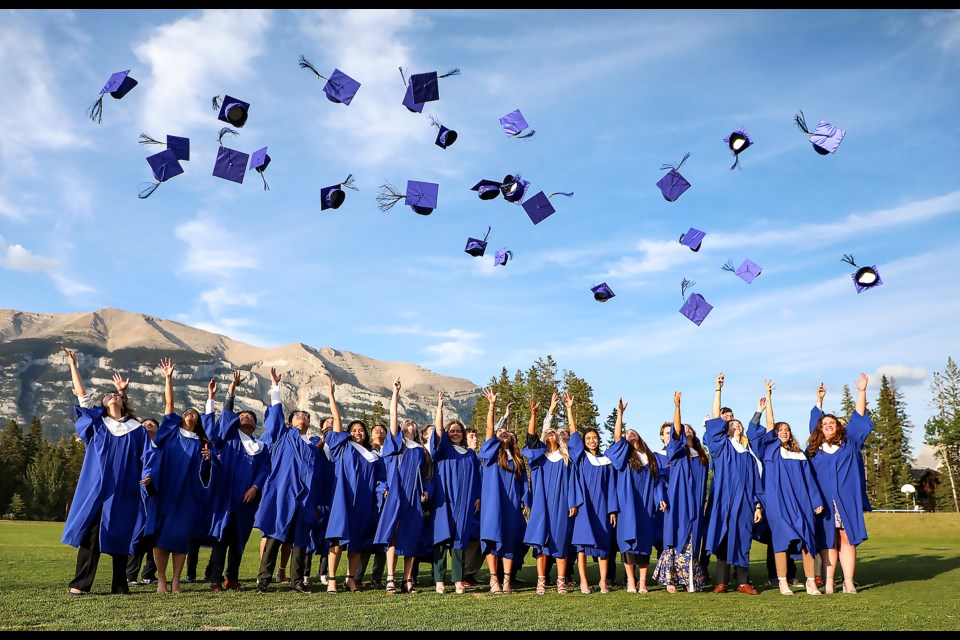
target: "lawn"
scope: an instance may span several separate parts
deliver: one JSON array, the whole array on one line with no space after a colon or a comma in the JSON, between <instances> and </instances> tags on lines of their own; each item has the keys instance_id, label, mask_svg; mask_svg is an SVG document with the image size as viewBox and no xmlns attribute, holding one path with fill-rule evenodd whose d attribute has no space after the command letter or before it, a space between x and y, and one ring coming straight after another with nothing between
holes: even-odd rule
<instances>
[{"instance_id":1,"label":"lawn","mask_svg":"<svg viewBox=\"0 0 960 640\"><path fill-rule=\"evenodd\" d=\"M483 588L462 595L434 593L423 566L420 594L388 596L382 592L297 594L275 584L267 595L253 593L259 535L253 533L241 574L248 591L211 594L206 584L188 584L180 595L157 595L153 586L133 587L131 597L109 596L110 558L104 555L92 594L77 599L67 595L67 584L73 576L76 550L59 543L63 523L0 521L0 630L259 630L282 629L323 630L580 630L584 629L749 630L960 630L960 514L866 514L870 539L860 547L856 578L860 585L860 594L811 597L799 591L790 599L765 584L764 545L755 544L751 577L762 593L753 597L740 594L669 594L658 585L645 595L629 594L620 586L606 595L581 593L536 595L531 587L536 575L532 560L525 561L520 577L532 582L509 595L493 596ZM591 580L596 581L596 565L590 564ZM210 552L202 550L201 570Z\"/></svg>"}]
</instances>

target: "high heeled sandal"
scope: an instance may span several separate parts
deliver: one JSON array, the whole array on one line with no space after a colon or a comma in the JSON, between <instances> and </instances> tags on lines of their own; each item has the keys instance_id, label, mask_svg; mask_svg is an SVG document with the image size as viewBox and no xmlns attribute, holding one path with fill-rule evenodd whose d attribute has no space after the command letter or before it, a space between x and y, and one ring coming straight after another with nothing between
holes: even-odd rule
<instances>
[{"instance_id":1,"label":"high heeled sandal","mask_svg":"<svg viewBox=\"0 0 960 640\"><path fill-rule=\"evenodd\" d=\"M495 576L490 576L490 593L497 595L502 594L502 589L501 591L500 585Z\"/></svg>"},{"instance_id":2,"label":"high heeled sandal","mask_svg":"<svg viewBox=\"0 0 960 640\"><path fill-rule=\"evenodd\" d=\"M436 583L435 588L436 592L439 594L445 594L445 585L441 583Z\"/></svg>"},{"instance_id":3,"label":"high heeled sandal","mask_svg":"<svg viewBox=\"0 0 960 640\"><path fill-rule=\"evenodd\" d=\"M585 594L589 594L592 592L589 586L589 585L585 583L587 582L581 581L580 586L580 593Z\"/></svg>"},{"instance_id":4,"label":"high heeled sandal","mask_svg":"<svg viewBox=\"0 0 960 640\"><path fill-rule=\"evenodd\" d=\"M855 595L858 593L855 586L849 589L846 586L846 580L844 580L842 584L842 593Z\"/></svg>"},{"instance_id":5,"label":"high heeled sandal","mask_svg":"<svg viewBox=\"0 0 960 640\"><path fill-rule=\"evenodd\" d=\"M458 594L464 594L466 590L465 585L461 582L457 582L459 583L455 583L455 593Z\"/></svg>"},{"instance_id":6,"label":"high heeled sandal","mask_svg":"<svg viewBox=\"0 0 960 640\"><path fill-rule=\"evenodd\" d=\"M647 594L648 592L646 582L647 581L643 580L637 585L637 591L635 591L639 594Z\"/></svg>"},{"instance_id":7,"label":"high heeled sandal","mask_svg":"<svg viewBox=\"0 0 960 640\"><path fill-rule=\"evenodd\" d=\"M818 596L822 594L817 587L815 578L807 578L805 584L806 594Z\"/></svg>"},{"instance_id":8,"label":"high heeled sandal","mask_svg":"<svg viewBox=\"0 0 960 640\"><path fill-rule=\"evenodd\" d=\"M545 595L546 591L546 576L538 576L536 586L536 595Z\"/></svg>"},{"instance_id":9,"label":"high heeled sandal","mask_svg":"<svg viewBox=\"0 0 960 640\"><path fill-rule=\"evenodd\" d=\"M556 585L558 594L567 594L566 582L566 578L562 576L558 576Z\"/></svg>"},{"instance_id":10,"label":"high heeled sandal","mask_svg":"<svg viewBox=\"0 0 960 640\"><path fill-rule=\"evenodd\" d=\"M778 577L778 583L780 594L786 596L792 596L793 594L792 590L790 587L788 579L784 577Z\"/></svg>"},{"instance_id":11,"label":"high heeled sandal","mask_svg":"<svg viewBox=\"0 0 960 640\"><path fill-rule=\"evenodd\" d=\"M416 588L414 579L406 579L404 581L403 592L409 594L415 594L419 592Z\"/></svg>"},{"instance_id":12,"label":"high heeled sandal","mask_svg":"<svg viewBox=\"0 0 960 640\"><path fill-rule=\"evenodd\" d=\"M509 575L505 575L502 583L501 594L512 594L512 589L510 583L511 579Z\"/></svg>"},{"instance_id":13,"label":"high heeled sandal","mask_svg":"<svg viewBox=\"0 0 960 640\"><path fill-rule=\"evenodd\" d=\"M335 578L328 580L327 588L326 589L326 593L330 593L334 594L339 593L337 587L337 582Z\"/></svg>"},{"instance_id":14,"label":"high heeled sandal","mask_svg":"<svg viewBox=\"0 0 960 640\"><path fill-rule=\"evenodd\" d=\"M351 577L346 579L345 582L346 587L348 588L350 592L360 592L365 590L361 583L359 583L356 579ZM329 578L328 583L329 585Z\"/></svg>"},{"instance_id":15,"label":"high heeled sandal","mask_svg":"<svg viewBox=\"0 0 960 640\"><path fill-rule=\"evenodd\" d=\"M385 594L396 594L397 592L395 584L394 576L387 576L387 579L385 587Z\"/></svg>"}]
</instances>

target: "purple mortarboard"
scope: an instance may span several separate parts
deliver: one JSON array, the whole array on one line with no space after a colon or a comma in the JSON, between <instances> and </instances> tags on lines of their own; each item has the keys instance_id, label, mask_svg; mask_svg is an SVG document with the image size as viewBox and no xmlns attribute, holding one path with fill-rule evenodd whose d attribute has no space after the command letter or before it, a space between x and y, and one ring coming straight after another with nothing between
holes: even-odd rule
<instances>
[{"instance_id":1,"label":"purple mortarboard","mask_svg":"<svg viewBox=\"0 0 960 640\"><path fill-rule=\"evenodd\" d=\"M514 175L509 175L505 176L500 188L506 201L517 204L521 203L529 187L530 182L521 178L519 174Z\"/></svg>"},{"instance_id":2,"label":"purple mortarboard","mask_svg":"<svg viewBox=\"0 0 960 640\"><path fill-rule=\"evenodd\" d=\"M423 103L440 100L438 79L461 74L459 69L452 69L440 76L436 71L411 75L407 82L401 67L401 74L407 86L407 92L402 103L412 112L422 112Z\"/></svg>"},{"instance_id":3,"label":"purple mortarboard","mask_svg":"<svg viewBox=\"0 0 960 640\"><path fill-rule=\"evenodd\" d=\"M225 147L221 145L218 149L216 160L212 175L227 180L242 184L244 177L249 155L245 153Z\"/></svg>"},{"instance_id":4,"label":"purple mortarboard","mask_svg":"<svg viewBox=\"0 0 960 640\"><path fill-rule=\"evenodd\" d=\"M444 149L454 144L458 137L458 135L456 131L446 128L435 118L431 116L432 125L438 128L438 134L434 144Z\"/></svg>"},{"instance_id":5,"label":"purple mortarboard","mask_svg":"<svg viewBox=\"0 0 960 640\"><path fill-rule=\"evenodd\" d=\"M212 106L215 110L219 108L218 119L238 128L242 128L246 122L248 117L249 103L242 101L225 94L221 105L218 101L220 96L213 97Z\"/></svg>"},{"instance_id":6,"label":"purple mortarboard","mask_svg":"<svg viewBox=\"0 0 960 640\"><path fill-rule=\"evenodd\" d=\"M321 197L321 211L328 209L336 209L340 207L345 200L346 195L342 188L345 187L357 191L352 174L349 174L346 179L342 182L332 186L322 188L320 193Z\"/></svg>"},{"instance_id":7,"label":"purple mortarboard","mask_svg":"<svg viewBox=\"0 0 960 640\"><path fill-rule=\"evenodd\" d=\"M171 178L184 173L184 171L173 151L167 149L146 158L149 165L157 182L149 188L142 191L139 196L141 200L149 197L158 186Z\"/></svg>"},{"instance_id":8,"label":"purple mortarboard","mask_svg":"<svg viewBox=\"0 0 960 640\"><path fill-rule=\"evenodd\" d=\"M327 80L323 88L326 97L332 102L349 105L360 87L360 83L335 68L329 79L321 75L309 60L302 55L299 58L299 66L312 72L319 78Z\"/></svg>"},{"instance_id":9,"label":"purple mortarboard","mask_svg":"<svg viewBox=\"0 0 960 640\"><path fill-rule=\"evenodd\" d=\"M698 252L700 249L702 241L706 234L705 232L698 230L694 228L690 228L686 233L681 235L679 241L681 245L688 246L693 252Z\"/></svg>"},{"instance_id":10,"label":"purple mortarboard","mask_svg":"<svg viewBox=\"0 0 960 640\"><path fill-rule=\"evenodd\" d=\"M550 216L556 211L548 199L556 195L563 195L569 197L573 196L574 192L556 192L552 193L548 196L542 191L524 201L522 205L528 216L535 225Z\"/></svg>"},{"instance_id":11,"label":"purple mortarboard","mask_svg":"<svg viewBox=\"0 0 960 640\"><path fill-rule=\"evenodd\" d=\"M413 211L421 215L430 215L438 205L438 198L439 184L426 182L412 181L408 181L405 197L407 205L411 207Z\"/></svg>"},{"instance_id":12,"label":"purple mortarboard","mask_svg":"<svg viewBox=\"0 0 960 640\"><path fill-rule=\"evenodd\" d=\"M526 134L522 134L523 130L527 129L529 126L519 109L517 109L499 119L500 124L506 135L513 138L526 139L532 137L536 132L533 130Z\"/></svg>"},{"instance_id":13,"label":"purple mortarboard","mask_svg":"<svg viewBox=\"0 0 960 640\"><path fill-rule=\"evenodd\" d=\"M814 131L810 132L806 124L802 110L795 116L794 121L797 126L810 137L810 141L815 151L821 155L827 155L831 153L835 153L846 132L838 128L826 121L821 120Z\"/></svg>"},{"instance_id":14,"label":"purple mortarboard","mask_svg":"<svg viewBox=\"0 0 960 640\"><path fill-rule=\"evenodd\" d=\"M478 197L482 200L488 200L495 199L500 194L501 182L483 179L470 189L478 192Z\"/></svg>"},{"instance_id":15,"label":"purple mortarboard","mask_svg":"<svg viewBox=\"0 0 960 640\"><path fill-rule=\"evenodd\" d=\"M679 312L697 325L700 326L703 321L713 308L700 294L694 293L686 299ZM685 296L687 288L695 284L695 282L684 279L682 283L682 295Z\"/></svg>"},{"instance_id":16,"label":"purple mortarboard","mask_svg":"<svg viewBox=\"0 0 960 640\"><path fill-rule=\"evenodd\" d=\"M489 235L491 229L490 226L482 240L470 237L467 241L464 251L474 257L480 257L484 255L487 244L487 238Z\"/></svg>"},{"instance_id":17,"label":"purple mortarboard","mask_svg":"<svg viewBox=\"0 0 960 640\"><path fill-rule=\"evenodd\" d=\"M189 155L190 149L189 142L189 138L167 135L166 138L166 148L174 153L178 160L185 161L189 161ZM163 144L163 143L142 132L140 135L139 144Z\"/></svg>"},{"instance_id":18,"label":"purple mortarboard","mask_svg":"<svg viewBox=\"0 0 960 640\"><path fill-rule=\"evenodd\" d=\"M755 278L759 276L761 272L761 267L748 259L745 259L739 268L734 268L732 260L728 261L722 268L727 271L732 272L749 284L751 284Z\"/></svg>"},{"instance_id":19,"label":"purple mortarboard","mask_svg":"<svg viewBox=\"0 0 960 640\"><path fill-rule=\"evenodd\" d=\"M876 266L870 266L860 267L856 264L852 255L844 254L842 261L850 264L858 269L855 273L851 275L858 294L866 289L869 289L883 284Z\"/></svg>"},{"instance_id":20,"label":"purple mortarboard","mask_svg":"<svg viewBox=\"0 0 960 640\"><path fill-rule=\"evenodd\" d=\"M752 138L747 134L742 126L738 130L733 132L728 136L724 138L724 142L727 143L729 148L735 157L735 162L730 168L731 170L739 166L739 154L749 148L753 143Z\"/></svg>"},{"instance_id":21,"label":"purple mortarboard","mask_svg":"<svg viewBox=\"0 0 960 640\"><path fill-rule=\"evenodd\" d=\"M606 283L602 283L590 289L592 292L596 301L605 302L616 295Z\"/></svg>"},{"instance_id":22,"label":"purple mortarboard","mask_svg":"<svg viewBox=\"0 0 960 640\"><path fill-rule=\"evenodd\" d=\"M121 99L139 83L128 75L130 70L117 72L112 74L101 90L98 98L90 107L88 111L88 115L90 119L97 122L98 124L102 122L102 102L104 94L109 93L114 99Z\"/></svg>"},{"instance_id":23,"label":"purple mortarboard","mask_svg":"<svg viewBox=\"0 0 960 640\"><path fill-rule=\"evenodd\" d=\"M503 248L496 251L495 256L494 262L494 266L507 265L508 259L512 258L512 252L505 248Z\"/></svg>"},{"instance_id":24,"label":"purple mortarboard","mask_svg":"<svg viewBox=\"0 0 960 640\"><path fill-rule=\"evenodd\" d=\"M661 191L664 198L669 202L673 202L683 194L692 185L679 173L679 169L689 157L691 153L687 153L679 164L675 166L666 164L661 166L661 170L670 170L655 184Z\"/></svg>"},{"instance_id":25,"label":"purple mortarboard","mask_svg":"<svg viewBox=\"0 0 960 640\"><path fill-rule=\"evenodd\" d=\"M255 170L260 174L264 184L264 190L269 190L269 187L265 179L264 172L267 168L271 160L270 156L267 153L267 147L265 147L256 151L251 154L249 164L249 170Z\"/></svg>"},{"instance_id":26,"label":"purple mortarboard","mask_svg":"<svg viewBox=\"0 0 960 640\"><path fill-rule=\"evenodd\" d=\"M419 113L423 110L423 103L416 103L413 98L412 86L407 85L406 93L402 103L409 111Z\"/></svg>"}]
</instances>

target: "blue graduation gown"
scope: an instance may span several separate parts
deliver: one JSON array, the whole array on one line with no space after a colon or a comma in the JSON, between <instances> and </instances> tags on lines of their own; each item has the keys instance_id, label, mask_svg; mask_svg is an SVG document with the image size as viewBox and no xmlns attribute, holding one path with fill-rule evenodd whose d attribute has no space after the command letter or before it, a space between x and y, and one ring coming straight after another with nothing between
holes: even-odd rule
<instances>
[{"instance_id":1,"label":"blue graduation gown","mask_svg":"<svg viewBox=\"0 0 960 640\"><path fill-rule=\"evenodd\" d=\"M98 513L102 511L99 536L101 552L109 554L130 554L138 531L143 527L144 513L139 483L149 440L144 428L137 428L121 436L112 435L104 422L105 409L101 407L85 408L75 406L76 421L75 426L77 434L86 446L82 467L61 538L63 543L78 548Z\"/></svg>"},{"instance_id":2,"label":"blue graduation gown","mask_svg":"<svg viewBox=\"0 0 960 640\"><path fill-rule=\"evenodd\" d=\"M483 442L478 456L481 464L481 495L480 536L484 554L491 554L510 559L524 555L524 537L527 524L522 511L522 504L528 504L530 500L526 478L517 478L513 471L516 461L509 460L510 471L501 468L497 462L500 445L498 438L492 437Z\"/></svg>"},{"instance_id":3,"label":"blue graduation gown","mask_svg":"<svg viewBox=\"0 0 960 640\"><path fill-rule=\"evenodd\" d=\"M216 422L216 429L211 434L212 442L219 454L221 463L212 501L212 519L210 535L218 541L228 534L232 515L237 547L243 549L249 539L268 475L271 469L271 458L269 448L261 441L260 451L253 455L249 454L241 441L238 415L231 410L223 410ZM248 504L243 502L244 495L253 486L259 487L256 498Z\"/></svg>"},{"instance_id":4,"label":"blue graduation gown","mask_svg":"<svg viewBox=\"0 0 960 640\"><path fill-rule=\"evenodd\" d=\"M431 513L428 521L432 524L432 535L433 543L459 549L466 549L470 542L477 538L473 531L476 514L475 503L480 497L480 462L474 450L467 449L463 454L453 447L446 432L442 431L434 438L436 445L433 457L435 482L430 508Z\"/></svg>"},{"instance_id":5,"label":"blue graduation gown","mask_svg":"<svg viewBox=\"0 0 960 640\"><path fill-rule=\"evenodd\" d=\"M664 502L666 499L666 490L669 479L669 459L666 453L665 445L661 450L653 452L656 457L658 475L658 479L662 484L663 495ZM663 540L664 512L656 508L654 514L654 524L653 522L654 534L653 544L659 551L664 549Z\"/></svg>"},{"instance_id":6,"label":"blue graduation gown","mask_svg":"<svg viewBox=\"0 0 960 640\"><path fill-rule=\"evenodd\" d=\"M136 553L138 547L147 534L147 523L148 515L153 507L153 503L156 499L157 476L159 471L159 450L149 439L148 433L143 460L143 468L141 474L141 480L151 477L150 484L140 486L141 501L140 508L139 526L131 543L130 554Z\"/></svg>"},{"instance_id":7,"label":"blue graduation gown","mask_svg":"<svg viewBox=\"0 0 960 640\"><path fill-rule=\"evenodd\" d=\"M618 503L620 511L615 529L618 545L621 552L647 556L651 555L653 545L658 535L662 537L662 527L658 534L656 514L660 513L659 502L666 501L667 480L659 472L655 480L648 464L643 466L639 472L634 470L629 463L629 456L635 455L626 438L622 438L607 449L606 456L612 461L615 472L614 480L616 487Z\"/></svg>"},{"instance_id":8,"label":"blue graduation gown","mask_svg":"<svg viewBox=\"0 0 960 640\"><path fill-rule=\"evenodd\" d=\"M838 509L849 543L855 546L868 539L863 514L866 504L862 448L866 439L874 428L871 420L855 411L846 426L846 440L834 454L821 450L811 457L814 474L826 502L823 517L818 519L817 541L819 548L833 548L836 543L836 530L834 525L833 504ZM822 413L815 406L811 412L810 427L812 433Z\"/></svg>"},{"instance_id":9,"label":"blue graduation gown","mask_svg":"<svg viewBox=\"0 0 960 640\"><path fill-rule=\"evenodd\" d=\"M582 486L572 458L569 465L562 460L551 462L546 456L546 448L538 439L534 447L525 446L521 451L530 466L531 494L530 516L523 542L534 549L535 554L563 558L569 554L574 524L568 514L571 508L582 506L584 501Z\"/></svg>"},{"instance_id":10,"label":"blue graduation gown","mask_svg":"<svg viewBox=\"0 0 960 640\"><path fill-rule=\"evenodd\" d=\"M267 408L264 419L266 433L263 439L272 444L271 453L271 470L265 484L260 504L255 517L255 525L265 536L284 541L293 533L292 543L296 547L308 549L311 543L311 535L320 501L320 474L316 473L319 451L315 445L303 439L298 429L286 426L281 405L275 404Z\"/></svg>"},{"instance_id":11,"label":"blue graduation gown","mask_svg":"<svg viewBox=\"0 0 960 640\"><path fill-rule=\"evenodd\" d=\"M377 528L381 506L382 491L385 487L386 473L383 458L371 451L373 461L368 461L350 442L350 435L345 432L330 432L326 437L335 466L335 483L325 536L330 545L348 546L350 552L359 552L373 548L373 539Z\"/></svg>"},{"instance_id":12,"label":"blue graduation gown","mask_svg":"<svg viewBox=\"0 0 960 640\"><path fill-rule=\"evenodd\" d=\"M825 505L821 492L814 478L811 464L804 455L803 459L787 458L775 430L768 431L752 423L749 429L751 444L756 443L755 449L764 461L764 472L762 477L765 501L764 519L769 525L774 552L789 552L794 555L799 554L802 548L814 555L819 549L816 542L815 509Z\"/></svg>"},{"instance_id":13,"label":"blue graduation gown","mask_svg":"<svg viewBox=\"0 0 960 640\"><path fill-rule=\"evenodd\" d=\"M393 435L388 435L381 451L386 467L386 483L388 491L374 539L375 545L396 546L396 554L403 556L415 556L423 549L421 539L425 524L425 515L421 500L421 491L431 492L426 470L420 471L425 459L425 450L421 447L407 447L400 431Z\"/></svg>"},{"instance_id":14,"label":"blue graduation gown","mask_svg":"<svg viewBox=\"0 0 960 640\"><path fill-rule=\"evenodd\" d=\"M675 548L679 553L692 540L692 555L697 558L704 533L706 486L708 466L700 462L699 458L689 456L686 450L686 435L683 429L678 437L671 429L671 439L666 448L669 461L669 475L667 483L667 501L668 508L664 515L663 544L665 548Z\"/></svg>"},{"instance_id":15,"label":"blue graduation gown","mask_svg":"<svg viewBox=\"0 0 960 640\"><path fill-rule=\"evenodd\" d=\"M721 417L706 421L705 427L705 441L710 451L714 467L711 489L712 496L708 525L704 544L707 551L713 555L726 538L727 545L725 558L719 558L735 566L749 567L749 553L753 533L755 506L762 498L763 494L757 460L749 451L737 452L726 433L726 422Z\"/></svg>"},{"instance_id":16,"label":"blue graduation gown","mask_svg":"<svg viewBox=\"0 0 960 640\"><path fill-rule=\"evenodd\" d=\"M613 549L616 536L615 528L610 522L610 513L619 513L617 486L615 480L614 466L612 462L604 464L594 464L588 457L582 437L578 432L570 436L568 446L575 472L579 477L583 492L583 504L574 518L573 524L572 543L578 552L582 551L593 557L607 558Z\"/></svg>"},{"instance_id":17,"label":"blue graduation gown","mask_svg":"<svg viewBox=\"0 0 960 640\"><path fill-rule=\"evenodd\" d=\"M181 415L173 413L164 415L158 427L154 442L159 452L158 472L153 481L156 485L157 497L149 506L147 526L147 535L155 536L155 546L176 553L188 553L193 540L204 539L208 535L210 520L210 503L212 491L211 462L204 460L201 454L202 444L199 438L184 437L179 428ZM212 414L203 414L201 418L205 433L211 433L214 428ZM211 461L218 452L211 450Z\"/></svg>"},{"instance_id":18,"label":"blue graduation gown","mask_svg":"<svg viewBox=\"0 0 960 640\"><path fill-rule=\"evenodd\" d=\"M336 485L336 463L333 459L332 451L326 442L319 450L319 454L317 458L317 473L320 477L319 483L320 489L319 501L320 509L311 534L311 544L307 552L318 554L326 554L329 550L329 543L326 536L326 531L329 520L330 512ZM320 447L320 437L314 436L310 441L316 446Z\"/></svg>"}]
</instances>

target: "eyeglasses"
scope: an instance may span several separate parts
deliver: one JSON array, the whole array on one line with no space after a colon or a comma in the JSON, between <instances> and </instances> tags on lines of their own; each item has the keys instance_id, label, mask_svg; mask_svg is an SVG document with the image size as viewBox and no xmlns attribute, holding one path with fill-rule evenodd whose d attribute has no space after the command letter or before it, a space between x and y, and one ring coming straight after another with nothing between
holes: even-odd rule
<instances>
[{"instance_id":1,"label":"eyeglasses","mask_svg":"<svg viewBox=\"0 0 960 640\"><path fill-rule=\"evenodd\" d=\"M118 393L111 392L104 394L102 398L103 400L107 400L112 398L121 399L122 401L123 396Z\"/></svg>"},{"instance_id":2,"label":"eyeglasses","mask_svg":"<svg viewBox=\"0 0 960 640\"><path fill-rule=\"evenodd\" d=\"M302 411L297 411L292 414L292 418L300 417L304 419L309 421L311 416L307 413Z\"/></svg>"}]
</instances>

